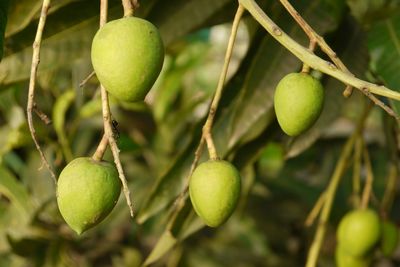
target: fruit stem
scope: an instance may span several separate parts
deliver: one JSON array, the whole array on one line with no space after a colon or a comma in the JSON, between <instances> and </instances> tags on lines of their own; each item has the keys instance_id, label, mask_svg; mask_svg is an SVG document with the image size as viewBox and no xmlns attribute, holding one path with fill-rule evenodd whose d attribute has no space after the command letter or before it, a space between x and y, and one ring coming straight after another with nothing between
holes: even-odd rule
<instances>
[{"instance_id":1,"label":"fruit stem","mask_svg":"<svg viewBox=\"0 0 400 267\"><path fill-rule=\"evenodd\" d=\"M369 154L367 149L364 144L363 155L366 167L367 175L362 197L361 206L360 204L361 209L366 209L368 206L369 200L372 192L372 188L374 177Z\"/></svg>"},{"instance_id":2,"label":"fruit stem","mask_svg":"<svg viewBox=\"0 0 400 267\"><path fill-rule=\"evenodd\" d=\"M311 38L310 39L309 48L310 52L314 52L317 43L315 39ZM310 66L309 66L305 63L303 63L303 66L301 72L307 74L310 72Z\"/></svg>"},{"instance_id":3,"label":"fruit stem","mask_svg":"<svg viewBox=\"0 0 400 267\"><path fill-rule=\"evenodd\" d=\"M100 89L102 102L102 108L104 129L104 133L108 140L113 156L115 165L116 165L118 172L123 188L124 195L132 218L134 216L133 205L131 201L130 195L130 191L128 185L122 166L119 156L119 149L113 134L111 114L109 103L108 94L106 90L103 85L100 85ZM101 0L100 9L100 27L106 24L107 20L107 16L108 2L107 0Z\"/></svg>"},{"instance_id":4,"label":"fruit stem","mask_svg":"<svg viewBox=\"0 0 400 267\"><path fill-rule=\"evenodd\" d=\"M361 132L364 126L365 121L370 111L372 106L368 105L365 110L359 122L355 131L347 141L341 153L338 161L327 188L324 192L326 195L324 204L320 215L319 220L318 226L312 243L309 250L306 265L306 267L315 267L317 263L319 254L324 238L326 231L327 225L331 210L338 185L343 174L346 169L355 141L357 137Z\"/></svg>"},{"instance_id":5,"label":"fruit stem","mask_svg":"<svg viewBox=\"0 0 400 267\"><path fill-rule=\"evenodd\" d=\"M221 94L225 80L228 67L239 23L244 12L244 8L239 4L233 23L230 38L228 43L228 47L226 52L224 64L219 80L214 98L213 98L209 113L205 124L203 127L203 131L198 145L195 152L195 156L190 168L189 172L185 179L182 192L177 198L176 203L176 207L167 225L167 229L172 229L176 221L181 210L183 209L187 195L189 185L189 181L197 165L200 160L205 142L207 142L209 153L211 159L216 159L218 158L211 134L211 128L216 109L218 107L218 103L221 97ZM207 139L207 134L208 136L208 142Z\"/></svg>"},{"instance_id":6,"label":"fruit stem","mask_svg":"<svg viewBox=\"0 0 400 267\"><path fill-rule=\"evenodd\" d=\"M353 206L354 208L358 208L360 204L360 190L361 170L361 158L363 143L363 139L359 135L355 143L354 154L353 177L352 175L352 200Z\"/></svg>"},{"instance_id":7,"label":"fruit stem","mask_svg":"<svg viewBox=\"0 0 400 267\"><path fill-rule=\"evenodd\" d=\"M351 74L350 72L334 51L330 47L325 41L324 38L317 34L315 30L305 21L290 3L288 0L280 0L281 3L295 20L307 35L310 39L310 43L314 42L320 46L322 51L329 56L332 61L338 68L344 72ZM352 93L352 86L347 85L343 93L344 97L350 97ZM313 49L309 51L314 51Z\"/></svg>"},{"instance_id":8,"label":"fruit stem","mask_svg":"<svg viewBox=\"0 0 400 267\"><path fill-rule=\"evenodd\" d=\"M244 8L240 3L239 5L234 18L226 52L223 67L219 79L215 93L209 111L207 119L203 127L203 135L202 137L206 140L210 158L213 159L217 159L218 157L216 149L212 138L211 131L215 115L221 98L225 82L230 61L232 54L235 41L240 21L244 12Z\"/></svg>"},{"instance_id":9,"label":"fruit stem","mask_svg":"<svg viewBox=\"0 0 400 267\"><path fill-rule=\"evenodd\" d=\"M30 132L35 145L40 155L42 163L46 167L50 174L55 184L57 183L56 175L53 170L45 156L37 139L36 134L35 128L33 123L32 112L34 108L35 100L34 102L35 90L36 78L38 67L40 60L40 51L43 32L45 25L48 12L51 2L50 0L43 0L42 7L36 34L35 39L33 43L33 51L31 67L28 96L27 107L27 119Z\"/></svg>"},{"instance_id":10,"label":"fruit stem","mask_svg":"<svg viewBox=\"0 0 400 267\"><path fill-rule=\"evenodd\" d=\"M325 202L326 196L326 192L324 191L319 197L313 208L307 217L304 224L307 227L311 227L314 223L315 220L318 216Z\"/></svg>"},{"instance_id":11,"label":"fruit stem","mask_svg":"<svg viewBox=\"0 0 400 267\"><path fill-rule=\"evenodd\" d=\"M106 134L103 134L102 138L95 152L92 157L93 159L97 161L101 161L108 146L108 139Z\"/></svg>"},{"instance_id":12,"label":"fruit stem","mask_svg":"<svg viewBox=\"0 0 400 267\"><path fill-rule=\"evenodd\" d=\"M382 213L387 214L389 211L391 207L396 194L397 189L398 177L398 171L397 167L395 163L391 162L388 176L385 190L382 201L381 208Z\"/></svg>"},{"instance_id":13,"label":"fruit stem","mask_svg":"<svg viewBox=\"0 0 400 267\"><path fill-rule=\"evenodd\" d=\"M356 77L350 72L342 70L342 66L338 63L337 55L332 51L333 53L327 53L332 59L335 64L322 59L294 40L289 36L270 19L254 0L239 0L239 2L271 35L274 38L291 52L298 58L312 68L331 76L344 83L360 90L365 95L375 104L379 106L392 116L399 120L399 117L386 105L375 96L373 94L384 96L396 100L400 100L400 92L395 91L383 86L374 84L360 79ZM323 39L314 32L310 26L309 30L317 37L318 43L324 52L329 52L328 46L322 45L324 43ZM281 0L281 2L286 4L285 7L289 7L289 2ZM305 28L308 24L302 24ZM299 14L297 18L301 18ZM298 12L293 9L293 12Z\"/></svg>"},{"instance_id":14,"label":"fruit stem","mask_svg":"<svg viewBox=\"0 0 400 267\"><path fill-rule=\"evenodd\" d=\"M122 3L124 11L124 17L129 17L133 16L134 13L137 7L138 9L139 5L139 4L137 0L122 0Z\"/></svg>"}]
</instances>

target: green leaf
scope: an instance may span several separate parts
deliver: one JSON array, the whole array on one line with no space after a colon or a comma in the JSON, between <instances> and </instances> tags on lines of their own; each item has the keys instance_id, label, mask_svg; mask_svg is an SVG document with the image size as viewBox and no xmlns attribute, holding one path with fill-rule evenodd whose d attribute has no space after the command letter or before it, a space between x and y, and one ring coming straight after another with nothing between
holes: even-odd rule
<instances>
[{"instance_id":1,"label":"green leaf","mask_svg":"<svg viewBox=\"0 0 400 267\"><path fill-rule=\"evenodd\" d=\"M177 239L173 236L171 232L167 231L165 231L161 236L157 243L143 265L144 266L148 266L156 261L163 256L177 243Z\"/></svg>"}]
</instances>

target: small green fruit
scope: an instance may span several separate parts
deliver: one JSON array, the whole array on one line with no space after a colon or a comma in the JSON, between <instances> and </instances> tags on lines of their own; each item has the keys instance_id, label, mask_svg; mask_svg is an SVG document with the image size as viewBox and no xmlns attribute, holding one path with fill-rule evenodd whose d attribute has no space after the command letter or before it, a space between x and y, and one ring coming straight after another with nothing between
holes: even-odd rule
<instances>
[{"instance_id":1,"label":"small green fruit","mask_svg":"<svg viewBox=\"0 0 400 267\"><path fill-rule=\"evenodd\" d=\"M389 221L383 221L382 226L381 246L381 250L383 254L387 257L390 257L394 252L397 247L398 243L398 234L399 236L398 230L395 224Z\"/></svg>"},{"instance_id":2,"label":"small green fruit","mask_svg":"<svg viewBox=\"0 0 400 267\"><path fill-rule=\"evenodd\" d=\"M355 210L348 213L343 217L339 225L337 234L337 238L340 245L343 250L348 254L354 257L361 257L370 252L375 246L378 242L380 238L381 234L381 230L380 221L378 216L375 211L368 209L361 210Z\"/></svg>"},{"instance_id":3,"label":"small green fruit","mask_svg":"<svg viewBox=\"0 0 400 267\"><path fill-rule=\"evenodd\" d=\"M164 47L159 33L156 27L148 21L137 17L127 17L109 22L102 27L96 34L93 40L92 45L91 56L93 67L99 80L109 93L121 100L130 102L143 100L146 95L153 85L157 78L162 68L164 57Z\"/></svg>"},{"instance_id":4,"label":"small green fruit","mask_svg":"<svg viewBox=\"0 0 400 267\"><path fill-rule=\"evenodd\" d=\"M230 216L233 212L237 204L240 195L241 185L241 179L238 171L231 163L221 160L210 160L199 165L195 170L190 179L189 190L191 201L196 212L209 227L216 227L224 223Z\"/></svg>"},{"instance_id":5,"label":"small green fruit","mask_svg":"<svg viewBox=\"0 0 400 267\"><path fill-rule=\"evenodd\" d=\"M58 206L62 216L70 227L79 234L96 225L104 219L111 211L117 202L121 189L121 185L116 168L113 164L103 161L96 161L91 158L85 157L73 159L62 171L57 182L57 198Z\"/></svg>"},{"instance_id":6,"label":"small green fruit","mask_svg":"<svg viewBox=\"0 0 400 267\"><path fill-rule=\"evenodd\" d=\"M371 257L367 256L368 257L355 257L350 255L343 250L339 244L336 248L335 256L336 262L336 266L339 267L367 267L369 266L371 261Z\"/></svg>"},{"instance_id":7,"label":"small green fruit","mask_svg":"<svg viewBox=\"0 0 400 267\"><path fill-rule=\"evenodd\" d=\"M278 85L277 85L274 97L274 106L278 122L284 132L291 136L296 136L308 130L315 122L318 118L322 110L324 99L324 91L323 87L319 81L308 74L302 73L291 73L282 78Z\"/></svg>"}]
</instances>

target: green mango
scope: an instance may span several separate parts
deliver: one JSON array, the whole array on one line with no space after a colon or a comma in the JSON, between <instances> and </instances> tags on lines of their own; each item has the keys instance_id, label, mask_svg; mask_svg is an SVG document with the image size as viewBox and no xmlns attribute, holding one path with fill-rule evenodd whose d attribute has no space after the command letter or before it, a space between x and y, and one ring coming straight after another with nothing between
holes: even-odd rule
<instances>
[{"instance_id":1,"label":"green mango","mask_svg":"<svg viewBox=\"0 0 400 267\"><path fill-rule=\"evenodd\" d=\"M337 233L337 239L343 250L348 254L354 257L361 257L373 250L381 238L381 229L380 220L376 212L370 209L359 209L347 213L340 221Z\"/></svg>"},{"instance_id":2,"label":"green mango","mask_svg":"<svg viewBox=\"0 0 400 267\"><path fill-rule=\"evenodd\" d=\"M210 160L199 165L192 174L189 184L189 192L191 201L195 210L199 217L203 220L205 224L211 227L216 227L222 225L231 216L237 205L241 189L241 180L240 175L236 168L229 162L221 160Z\"/></svg>"},{"instance_id":3,"label":"green mango","mask_svg":"<svg viewBox=\"0 0 400 267\"><path fill-rule=\"evenodd\" d=\"M62 170L57 183L57 201L60 212L67 224L78 234L80 234L96 225L100 222L111 212L118 200L121 189L121 184L116 167L111 163L104 161L97 161L89 157L81 157L73 160Z\"/></svg>"},{"instance_id":4,"label":"green mango","mask_svg":"<svg viewBox=\"0 0 400 267\"><path fill-rule=\"evenodd\" d=\"M309 129L315 122L318 118L323 108L324 96L324 91L323 87L319 81L308 74L302 73L290 73L280 80L276 88L274 96L274 106L278 122L283 131L290 136L297 136Z\"/></svg>"},{"instance_id":5,"label":"green mango","mask_svg":"<svg viewBox=\"0 0 400 267\"><path fill-rule=\"evenodd\" d=\"M366 267L370 266L371 261L371 257L372 256L368 255L365 257L355 257L349 254L341 248L340 243L336 248L335 254L336 266L337 267Z\"/></svg>"},{"instance_id":6,"label":"green mango","mask_svg":"<svg viewBox=\"0 0 400 267\"><path fill-rule=\"evenodd\" d=\"M157 28L147 20L135 17L126 17L106 23L95 35L92 43L91 54L92 64L98 78L107 91L120 100L129 102L142 101L153 85L159 75L163 64L164 56L164 48L163 43Z\"/></svg>"}]
</instances>

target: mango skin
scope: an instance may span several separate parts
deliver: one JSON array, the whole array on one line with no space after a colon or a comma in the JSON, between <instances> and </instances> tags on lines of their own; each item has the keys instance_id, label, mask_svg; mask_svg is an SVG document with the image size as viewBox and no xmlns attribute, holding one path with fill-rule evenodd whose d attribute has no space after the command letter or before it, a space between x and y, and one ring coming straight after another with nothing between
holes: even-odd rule
<instances>
[{"instance_id":1,"label":"mango skin","mask_svg":"<svg viewBox=\"0 0 400 267\"><path fill-rule=\"evenodd\" d=\"M121 184L117 170L113 164L103 161L96 161L88 157L81 157L73 160L62 170L57 183L57 201L60 212L67 224L78 234L80 234L96 225L100 222L111 212L118 200L121 189Z\"/></svg>"},{"instance_id":2,"label":"mango skin","mask_svg":"<svg viewBox=\"0 0 400 267\"><path fill-rule=\"evenodd\" d=\"M226 222L236 208L240 196L241 186L241 180L240 175L236 168L229 162L221 160L210 160L199 165L192 174L189 184L189 192L191 201L195 211L205 224L211 227L217 227Z\"/></svg>"},{"instance_id":3,"label":"mango skin","mask_svg":"<svg viewBox=\"0 0 400 267\"><path fill-rule=\"evenodd\" d=\"M398 243L399 234L397 226L392 222L390 221L383 221L382 224L382 232L380 248L384 256L389 257L393 254L397 247Z\"/></svg>"},{"instance_id":4,"label":"mango skin","mask_svg":"<svg viewBox=\"0 0 400 267\"><path fill-rule=\"evenodd\" d=\"M297 136L309 129L315 122L318 118L323 108L324 96L324 90L322 84L316 79L308 74L302 73L290 73L280 80L276 88L274 96L274 103L275 111L279 125L286 134L290 136Z\"/></svg>"},{"instance_id":5,"label":"mango skin","mask_svg":"<svg viewBox=\"0 0 400 267\"><path fill-rule=\"evenodd\" d=\"M157 78L161 70L164 59L164 48L163 43L157 28L147 20L135 17L127 17L109 22L99 29L92 42L91 55L92 64L98 78L107 91L120 100L129 102L142 101L153 85Z\"/></svg>"},{"instance_id":6,"label":"mango skin","mask_svg":"<svg viewBox=\"0 0 400 267\"><path fill-rule=\"evenodd\" d=\"M337 239L341 247L345 252L353 257L362 257L372 251L379 241L381 237L381 226L379 217L376 212L370 209L360 209L349 212L340 221L337 233Z\"/></svg>"},{"instance_id":7,"label":"mango skin","mask_svg":"<svg viewBox=\"0 0 400 267\"><path fill-rule=\"evenodd\" d=\"M341 248L340 243L336 248L335 254L336 266L339 267L369 267L371 262L371 258L369 255L365 257L355 257L348 254Z\"/></svg>"}]
</instances>

